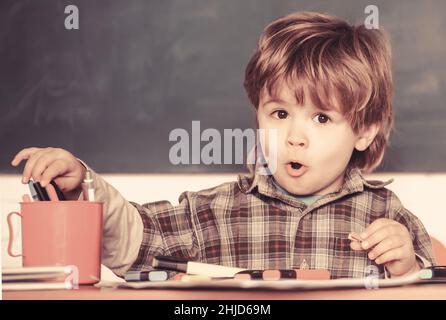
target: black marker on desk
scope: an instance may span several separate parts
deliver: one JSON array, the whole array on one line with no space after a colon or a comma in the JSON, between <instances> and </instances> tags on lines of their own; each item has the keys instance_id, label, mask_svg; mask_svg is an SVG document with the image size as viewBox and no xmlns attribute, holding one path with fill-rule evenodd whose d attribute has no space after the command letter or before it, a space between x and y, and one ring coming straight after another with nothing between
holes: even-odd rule
<instances>
[{"instance_id":1,"label":"black marker on desk","mask_svg":"<svg viewBox=\"0 0 446 320\"><path fill-rule=\"evenodd\" d=\"M446 266L431 266L433 267L428 267L420 270L420 278L423 280L433 282L441 282L446 283Z\"/></svg>"},{"instance_id":2,"label":"black marker on desk","mask_svg":"<svg viewBox=\"0 0 446 320\"><path fill-rule=\"evenodd\" d=\"M165 281L169 279L169 274L171 274L167 271L161 270L152 270L148 271L127 271L124 276L126 281L130 282L131 281Z\"/></svg>"},{"instance_id":3,"label":"black marker on desk","mask_svg":"<svg viewBox=\"0 0 446 320\"><path fill-rule=\"evenodd\" d=\"M263 270L246 270L239 272L234 275L234 279L241 280L262 280L263 278Z\"/></svg>"},{"instance_id":4,"label":"black marker on desk","mask_svg":"<svg viewBox=\"0 0 446 320\"><path fill-rule=\"evenodd\" d=\"M241 268L231 267L219 265L209 264L191 261L183 258L172 256L155 256L152 261L152 267L162 269L183 272L187 273L189 275L198 275L207 276L213 278L221 278L232 277L238 272L246 270Z\"/></svg>"}]
</instances>

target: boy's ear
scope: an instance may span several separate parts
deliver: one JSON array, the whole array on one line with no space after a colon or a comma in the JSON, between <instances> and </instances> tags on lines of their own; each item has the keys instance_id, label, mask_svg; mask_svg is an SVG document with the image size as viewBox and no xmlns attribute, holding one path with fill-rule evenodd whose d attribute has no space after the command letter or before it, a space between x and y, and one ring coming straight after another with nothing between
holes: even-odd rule
<instances>
[{"instance_id":1,"label":"boy's ear","mask_svg":"<svg viewBox=\"0 0 446 320\"><path fill-rule=\"evenodd\" d=\"M378 132L379 128L379 126L375 124L373 124L368 127L367 128L362 130L358 135L357 140L355 144L355 149L359 151L363 151L366 150L373 141Z\"/></svg>"}]
</instances>

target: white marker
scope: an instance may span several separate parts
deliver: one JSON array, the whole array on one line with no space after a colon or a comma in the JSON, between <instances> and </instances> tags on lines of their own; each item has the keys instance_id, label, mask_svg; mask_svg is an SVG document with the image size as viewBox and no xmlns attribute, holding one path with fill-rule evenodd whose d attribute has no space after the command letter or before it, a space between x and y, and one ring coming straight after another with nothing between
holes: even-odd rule
<instances>
[{"instance_id":1,"label":"white marker","mask_svg":"<svg viewBox=\"0 0 446 320\"><path fill-rule=\"evenodd\" d=\"M90 170L87 170L86 173L85 178L82 185L83 190L84 200L91 201L95 201L94 188L94 181Z\"/></svg>"}]
</instances>

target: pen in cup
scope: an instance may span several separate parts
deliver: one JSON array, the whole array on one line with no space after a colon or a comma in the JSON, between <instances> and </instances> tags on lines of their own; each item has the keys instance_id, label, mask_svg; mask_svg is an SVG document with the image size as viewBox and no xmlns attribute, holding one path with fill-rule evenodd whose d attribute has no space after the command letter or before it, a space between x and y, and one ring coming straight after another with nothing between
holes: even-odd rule
<instances>
[{"instance_id":1,"label":"pen in cup","mask_svg":"<svg viewBox=\"0 0 446 320\"><path fill-rule=\"evenodd\" d=\"M32 202L32 201L29 195L28 194L24 194L22 197L22 201L25 202Z\"/></svg>"},{"instance_id":2,"label":"pen in cup","mask_svg":"<svg viewBox=\"0 0 446 320\"><path fill-rule=\"evenodd\" d=\"M82 184L82 185L84 200L91 201L95 201L94 188L94 181L92 177L92 174L90 170L87 170L85 176L85 178Z\"/></svg>"},{"instance_id":3,"label":"pen in cup","mask_svg":"<svg viewBox=\"0 0 446 320\"><path fill-rule=\"evenodd\" d=\"M39 201L39 198L35 188L32 180L31 179L28 183L29 188L30 190L31 196L34 201Z\"/></svg>"},{"instance_id":4,"label":"pen in cup","mask_svg":"<svg viewBox=\"0 0 446 320\"><path fill-rule=\"evenodd\" d=\"M62 200L65 201L66 199L63 193L53 179L52 181L51 179L50 184L54 187L58 200Z\"/></svg>"},{"instance_id":5,"label":"pen in cup","mask_svg":"<svg viewBox=\"0 0 446 320\"><path fill-rule=\"evenodd\" d=\"M41 186L39 182L34 182L33 185L38 197L38 200L43 201L49 201L50 199L46 190L46 189Z\"/></svg>"},{"instance_id":6,"label":"pen in cup","mask_svg":"<svg viewBox=\"0 0 446 320\"><path fill-rule=\"evenodd\" d=\"M57 195L56 191L53 185L52 184L48 184L45 188L48 194L50 200L53 201L59 201L59 199Z\"/></svg>"}]
</instances>

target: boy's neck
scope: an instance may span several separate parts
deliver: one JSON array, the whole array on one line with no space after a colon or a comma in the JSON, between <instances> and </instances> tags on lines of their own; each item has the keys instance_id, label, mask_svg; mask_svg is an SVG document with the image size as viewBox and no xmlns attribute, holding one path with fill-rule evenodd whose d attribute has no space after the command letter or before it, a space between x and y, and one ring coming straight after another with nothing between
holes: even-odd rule
<instances>
[{"instance_id":1,"label":"boy's neck","mask_svg":"<svg viewBox=\"0 0 446 320\"><path fill-rule=\"evenodd\" d=\"M279 183L275 181L274 177L272 177L273 184L280 190L285 193L291 196L296 197L302 199L310 198L315 197L319 197L317 198L324 196L322 195L315 194L307 195L300 195L294 194L289 192L281 186L280 185Z\"/></svg>"},{"instance_id":2,"label":"boy's neck","mask_svg":"<svg viewBox=\"0 0 446 320\"><path fill-rule=\"evenodd\" d=\"M285 193L294 197L306 199L305 198L317 197L319 198L324 196L327 194L339 192L344 184L347 171L352 168L347 167L341 175L341 182L338 188L334 191L329 192L322 194L317 194L302 195L294 194L289 192L284 188L275 180L274 176L271 175L273 183L278 189Z\"/></svg>"}]
</instances>

